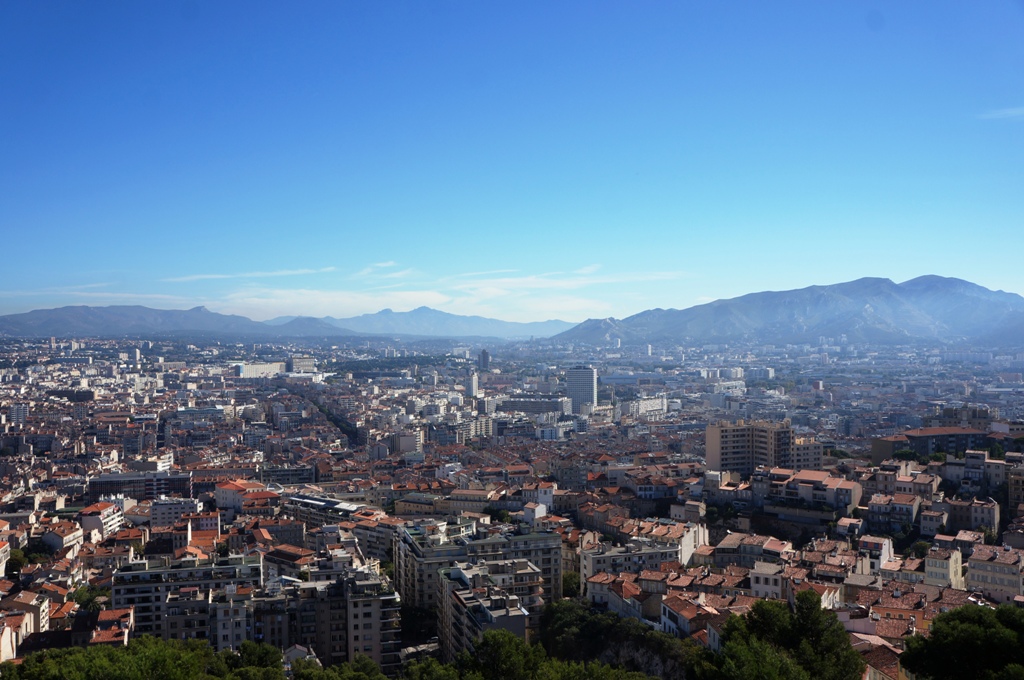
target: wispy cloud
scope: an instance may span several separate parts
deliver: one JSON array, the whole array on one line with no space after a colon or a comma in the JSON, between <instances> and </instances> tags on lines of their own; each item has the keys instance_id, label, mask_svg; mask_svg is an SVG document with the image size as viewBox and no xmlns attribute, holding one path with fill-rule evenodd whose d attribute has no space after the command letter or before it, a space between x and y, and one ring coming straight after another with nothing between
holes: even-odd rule
<instances>
[{"instance_id":1,"label":"wispy cloud","mask_svg":"<svg viewBox=\"0 0 1024 680\"><path fill-rule=\"evenodd\" d=\"M581 268L574 271L575 274L591 274L596 272L601 268L601 264L592 264Z\"/></svg>"},{"instance_id":2,"label":"wispy cloud","mask_svg":"<svg viewBox=\"0 0 1024 680\"><path fill-rule=\"evenodd\" d=\"M5 299L36 298L52 299L55 305L67 304L70 299L86 300L92 303L121 303L132 301L141 303L154 302L169 304L190 304L193 300L176 295L153 293L118 292L94 290L49 288L34 290L14 290L0 291L0 297Z\"/></svg>"},{"instance_id":3,"label":"wispy cloud","mask_svg":"<svg viewBox=\"0 0 1024 680\"><path fill-rule=\"evenodd\" d=\"M166 282L189 282L205 280L236 279L248 279L293 276L327 273L335 271L336 267L326 267L317 269L297 269L270 271L261 271L237 273L221 273L199 274L161 279Z\"/></svg>"},{"instance_id":4,"label":"wispy cloud","mask_svg":"<svg viewBox=\"0 0 1024 680\"><path fill-rule=\"evenodd\" d=\"M499 269L487 271L470 272L448 275L438 280L443 281L458 279L471 278L501 274L516 273L520 270L512 269Z\"/></svg>"},{"instance_id":5,"label":"wispy cloud","mask_svg":"<svg viewBox=\"0 0 1024 680\"><path fill-rule=\"evenodd\" d=\"M73 291L66 294L72 296L93 299L126 300L146 300L172 302L187 302L188 299L177 295L159 294L128 293L84 291Z\"/></svg>"},{"instance_id":6,"label":"wispy cloud","mask_svg":"<svg viewBox=\"0 0 1024 680\"><path fill-rule=\"evenodd\" d=\"M541 318L560 318L568 320L581 320L588 317L602 317L610 315L617 307L611 300L621 298L619 289L625 284L669 281L681 277L680 272L632 272L597 275L597 266L588 266L572 272L551 272L518 276L494 276L449 282L445 290L451 293L453 300L445 307L445 311L464 314L477 314L510 320L537 320ZM613 287L610 297L607 286Z\"/></svg>"},{"instance_id":7,"label":"wispy cloud","mask_svg":"<svg viewBox=\"0 0 1024 680\"><path fill-rule=\"evenodd\" d=\"M415 274L415 269L411 268L403 270L394 272L390 272L386 274L382 274L379 278L388 279L400 279L407 278Z\"/></svg>"},{"instance_id":8,"label":"wispy cloud","mask_svg":"<svg viewBox=\"0 0 1024 680\"><path fill-rule=\"evenodd\" d=\"M215 308L219 311L245 315L257 319L263 319L290 314L343 317L376 312L385 307L403 311L422 306L440 307L446 305L453 298L441 292L429 290L399 290L370 292L343 290L286 289L262 288L245 290L229 294L217 303L209 303L210 308Z\"/></svg>"},{"instance_id":9,"label":"wispy cloud","mask_svg":"<svg viewBox=\"0 0 1024 680\"><path fill-rule=\"evenodd\" d=\"M1008 108L992 110L979 115L979 118L984 119L1014 119L1019 118L1024 119L1024 107L1017 107L1013 108Z\"/></svg>"},{"instance_id":10,"label":"wispy cloud","mask_svg":"<svg viewBox=\"0 0 1024 680\"><path fill-rule=\"evenodd\" d=\"M374 263L367 266L352 276L357 277L362 277L370 275L382 269L391 268L397 266L397 263L393 261L388 261L384 262Z\"/></svg>"},{"instance_id":11,"label":"wispy cloud","mask_svg":"<svg viewBox=\"0 0 1024 680\"><path fill-rule=\"evenodd\" d=\"M531 290L573 290L597 285L618 284L651 281L665 281L677 278L681 275L676 272L640 272L598 276L591 275L593 271L588 266L589 273L579 273L551 272L540 274L511 277L495 277L462 282L453 285L453 289L467 291L488 289L495 292L500 291L513 292Z\"/></svg>"}]
</instances>

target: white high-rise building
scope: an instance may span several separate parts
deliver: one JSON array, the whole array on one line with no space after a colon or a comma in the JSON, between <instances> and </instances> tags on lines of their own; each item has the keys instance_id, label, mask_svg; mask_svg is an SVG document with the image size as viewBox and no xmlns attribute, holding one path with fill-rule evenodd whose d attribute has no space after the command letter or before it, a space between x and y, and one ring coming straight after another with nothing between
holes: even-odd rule
<instances>
[{"instance_id":1,"label":"white high-rise building","mask_svg":"<svg viewBox=\"0 0 1024 680\"><path fill-rule=\"evenodd\" d=\"M9 406L8 420L11 424L18 425L24 425L26 422L29 416L30 409L28 404L20 403L16 403Z\"/></svg>"},{"instance_id":2,"label":"white high-rise building","mask_svg":"<svg viewBox=\"0 0 1024 680\"><path fill-rule=\"evenodd\" d=\"M572 413L585 415L589 414L597 403L597 372L594 368L586 366L576 366L567 370L566 375L566 395L572 402Z\"/></svg>"}]
</instances>

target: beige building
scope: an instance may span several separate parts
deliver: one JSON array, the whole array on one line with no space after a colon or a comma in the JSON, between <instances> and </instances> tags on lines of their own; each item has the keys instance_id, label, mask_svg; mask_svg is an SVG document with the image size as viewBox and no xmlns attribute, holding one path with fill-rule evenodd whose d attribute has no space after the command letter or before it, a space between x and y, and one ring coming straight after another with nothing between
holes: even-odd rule
<instances>
[{"instance_id":1,"label":"beige building","mask_svg":"<svg viewBox=\"0 0 1024 680\"><path fill-rule=\"evenodd\" d=\"M438 582L438 631L442 661L450 663L463 651L471 652L486 630L507 629L518 637L529 640L530 621L534 619L526 607L527 600L496 584L491 577L488 563L472 566L467 563L455 563L454 565L440 570ZM535 593L529 597L535 601L540 597Z\"/></svg>"},{"instance_id":2,"label":"beige building","mask_svg":"<svg viewBox=\"0 0 1024 680\"><path fill-rule=\"evenodd\" d=\"M959 550L936 547L932 547L925 558L925 584L943 587L949 587L959 590L965 590L966 586L962 568L962 557Z\"/></svg>"},{"instance_id":3,"label":"beige building","mask_svg":"<svg viewBox=\"0 0 1024 680\"><path fill-rule=\"evenodd\" d=\"M822 468L823 446L812 438L796 438L788 420L779 422L738 420L734 423L710 423L706 429L706 465L709 470L736 472L747 476L759 467L782 467L797 470L805 469L818 470Z\"/></svg>"},{"instance_id":4,"label":"beige building","mask_svg":"<svg viewBox=\"0 0 1024 680\"><path fill-rule=\"evenodd\" d=\"M967 585L968 590L983 592L985 596L999 603L1012 603L1017 596L1024 595L1024 552L1007 546L995 546L977 545L969 558L968 564Z\"/></svg>"},{"instance_id":5,"label":"beige building","mask_svg":"<svg viewBox=\"0 0 1024 680\"><path fill-rule=\"evenodd\" d=\"M544 597L550 601L562 598L562 579L561 536L553 532L537 532L518 534L497 531L477 534L475 521L461 519L453 522L428 522L399 529L394 547L396 584L403 601L416 607L429 608L436 606L438 569L454 566L456 562L525 559L540 568Z\"/></svg>"},{"instance_id":6,"label":"beige building","mask_svg":"<svg viewBox=\"0 0 1024 680\"><path fill-rule=\"evenodd\" d=\"M263 561L261 555L249 556L237 555L215 560L207 559L186 558L179 560L164 559L140 560L130 562L113 574L111 600L114 608L136 607L136 633L160 635L167 612L169 597L189 587L205 590L224 589L229 586L242 587L254 587L262 584Z\"/></svg>"}]
</instances>

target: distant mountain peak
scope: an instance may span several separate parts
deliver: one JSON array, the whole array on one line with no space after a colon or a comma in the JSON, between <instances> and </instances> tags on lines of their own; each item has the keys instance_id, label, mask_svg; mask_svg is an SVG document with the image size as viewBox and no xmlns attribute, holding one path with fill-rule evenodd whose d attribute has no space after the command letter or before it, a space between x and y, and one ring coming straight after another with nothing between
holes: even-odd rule
<instances>
[{"instance_id":1,"label":"distant mountain peak","mask_svg":"<svg viewBox=\"0 0 1024 680\"><path fill-rule=\"evenodd\" d=\"M465 316L437 310L424 305L406 312L396 312L388 308L376 313L341 319L327 317L328 322L364 333L442 337L485 337L509 339L514 338L549 337L574 327L573 323L557 320L553 320L523 323L506 321L478 316Z\"/></svg>"},{"instance_id":2,"label":"distant mountain peak","mask_svg":"<svg viewBox=\"0 0 1024 680\"><path fill-rule=\"evenodd\" d=\"M684 309L654 309L640 312L622 320L589 320L556 337L560 340L601 344L613 338L638 342L662 341L689 342L756 341L771 344L805 343L817 344L822 337L836 339L846 336L848 342L882 343L980 341L1001 345L1020 343L1020 329L1024 329L1024 297L990 289L960 279L929 275L898 284L887 278L865 277L848 282L777 292L750 293L736 298L716 301Z\"/></svg>"}]
</instances>

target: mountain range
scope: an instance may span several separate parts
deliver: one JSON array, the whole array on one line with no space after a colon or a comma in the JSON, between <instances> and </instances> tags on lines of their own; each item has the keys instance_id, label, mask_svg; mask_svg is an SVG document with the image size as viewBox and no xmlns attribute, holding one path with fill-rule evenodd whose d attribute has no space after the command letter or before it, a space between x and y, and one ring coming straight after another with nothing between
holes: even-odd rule
<instances>
[{"instance_id":1,"label":"mountain range","mask_svg":"<svg viewBox=\"0 0 1024 680\"><path fill-rule=\"evenodd\" d=\"M555 320L529 323L510 322L476 316L459 316L424 307L407 312L394 312L389 309L348 319L318 318L300 316L280 317L262 323L243 316L220 314L201 307L184 310L163 310L137 306L69 306L0 316L0 335L19 337L78 336L109 337L161 334L197 333L223 335L280 337L309 337L379 335L393 335L439 337L473 337L506 339L550 336L573 327L573 323Z\"/></svg>"},{"instance_id":2,"label":"mountain range","mask_svg":"<svg viewBox=\"0 0 1024 680\"><path fill-rule=\"evenodd\" d=\"M883 278L864 278L849 282L780 292L760 292L683 309L651 309L623 319L590 319L552 339L602 345L615 339L624 342L695 342L752 341L769 344L815 342L822 336L838 339L845 334L848 341L890 344L925 341L946 343L964 341L996 345L1024 345L1024 296L990 289L963 280L929 275L898 284Z\"/></svg>"},{"instance_id":3,"label":"mountain range","mask_svg":"<svg viewBox=\"0 0 1024 680\"><path fill-rule=\"evenodd\" d=\"M760 292L683 309L652 309L621 319L590 319L577 325L557 320L527 323L508 322L477 316L461 316L423 307L407 312L382 311L349 318L289 316L258 322L243 316L214 313L201 306L187 310L160 310L137 306L73 306L0 316L0 335L20 337L77 336L107 337L195 333L244 336L309 337L373 335L463 338L467 337L508 339L533 337L588 344L665 342L686 343L748 341L770 344L816 342L821 337L882 344L970 342L997 346L1024 345L1024 296L990 289L959 279L925 275L899 284L885 278L864 278L849 282L780 292Z\"/></svg>"},{"instance_id":4,"label":"mountain range","mask_svg":"<svg viewBox=\"0 0 1024 680\"><path fill-rule=\"evenodd\" d=\"M511 322L478 316L467 316L457 315L422 306L407 312L395 312L390 309L385 309L375 313L346 318L323 317L321 320L333 326L367 334L388 335L398 334L403 335L461 337L491 337L512 339L516 338L549 337L573 328L576 324L559 320L552 320L536 322ZM295 317L280 317L264 322L273 326L292 321Z\"/></svg>"}]
</instances>

